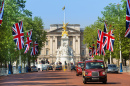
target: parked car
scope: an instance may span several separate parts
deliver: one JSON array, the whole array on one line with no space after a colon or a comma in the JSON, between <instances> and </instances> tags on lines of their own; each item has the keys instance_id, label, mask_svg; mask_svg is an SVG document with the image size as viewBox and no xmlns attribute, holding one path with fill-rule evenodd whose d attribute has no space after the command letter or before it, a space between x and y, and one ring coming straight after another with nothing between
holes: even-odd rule
<instances>
[{"instance_id":1,"label":"parked car","mask_svg":"<svg viewBox=\"0 0 130 86\"><path fill-rule=\"evenodd\" d=\"M48 65L43 65L42 70L42 71L45 70L47 71L48 69Z\"/></svg>"},{"instance_id":2,"label":"parked car","mask_svg":"<svg viewBox=\"0 0 130 86\"><path fill-rule=\"evenodd\" d=\"M82 78L84 84L86 84L88 82L103 82L105 85L107 82L107 76L106 69L108 68L105 68L104 61L102 60L86 60L85 63L82 73L83 78L82 76L83 80Z\"/></svg>"},{"instance_id":3,"label":"parked car","mask_svg":"<svg viewBox=\"0 0 130 86\"><path fill-rule=\"evenodd\" d=\"M84 62L80 61L80 63L79 61L76 67L76 76L82 75L82 67L84 67Z\"/></svg>"},{"instance_id":4,"label":"parked car","mask_svg":"<svg viewBox=\"0 0 130 86\"><path fill-rule=\"evenodd\" d=\"M53 70L53 67L52 66L48 66L48 70Z\"/></svg>"},{"instance_id":5,"label":"parked car","mask_svg":"<svg viewBox=\"0 0 130 86\"><path fill-rule=\"evenodd\" d=\"M71 67L71 70L76 70L75 66L73 64Z\"/></svg>"},{"instance_id":6,"label":"parked car","mask_svg":"<svg viewBox=\"0 0 130 86\"><path fill-rule=\"evenodd\" d=\"M38 70L36 66L31 66L31 72L38 72Z\"/></svg>"},{"instance_id":7,"label":"parked car","mask_svg":"<svg viewBox=\"0 0 130 86\"><path fill-rule=\"evenodd\" d=\"M62 66L58 66L57 65L56 70L62 70Z\"/></svg>"},{"instance_id":8,"label":"parked car","mask_svg":"<svg viewBox=\"0 0 130 86\"><path fill-rule=\"evenodd\" d=\"M115 64L108 64L108 67L107 72L110 73L110 72L113 73L118 73L119 69Z\"/></svg>"}]
</instances>

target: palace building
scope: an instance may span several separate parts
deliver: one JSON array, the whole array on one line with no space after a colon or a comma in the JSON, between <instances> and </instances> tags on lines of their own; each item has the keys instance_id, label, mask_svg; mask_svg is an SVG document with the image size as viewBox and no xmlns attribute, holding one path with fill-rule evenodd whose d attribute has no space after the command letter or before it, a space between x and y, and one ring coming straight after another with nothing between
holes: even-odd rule
<instances>
[{"instance_id":1,"label":"palace building","mask_svg":"<svg viewBox=\"0 0 130 86\"><path fill-rule=\"evenodd\" d=\"M46 29L47 35L47 41L46 41L44 46L41 51L40 56L39 54L37 61L39 65L43 59L43 61L47 61L45 60L48 59L49 63L55 63L56 59L56 54L57 50L61 45L61 40L63 28L62 29L63 25L64 24L51 24L50 27L50 29ZM86 46L86 45L83 44L83 31L85 31L80 28L80 24L68 24L67 27L68 34L69 40L69 48L70 46L73 50L73 54L74 54L73 58L75 62L82 61L84 59L90 59L91 57L89 55L89 50Z\"/></svg>"}]
</instances>

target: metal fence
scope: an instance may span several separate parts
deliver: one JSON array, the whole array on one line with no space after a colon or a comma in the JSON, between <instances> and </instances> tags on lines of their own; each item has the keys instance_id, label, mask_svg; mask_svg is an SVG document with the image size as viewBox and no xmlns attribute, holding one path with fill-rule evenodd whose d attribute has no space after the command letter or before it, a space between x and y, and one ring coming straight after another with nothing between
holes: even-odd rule
<instances>
[{"instance_id":1,"label":"metal fence","mask_svg":"<svg viewBox=\"0 0 130 86\"><path fill-rule=\"evenodd\" d=\"M8 72L8 68L0 68L0 76L5 75L9 75ZM12 69L13 74L19 74L19 72L18 68L14 67ZM21 73L26 73L26 68L22 68L21 71Z\"/></svg>"},{"instance_id":2,"label":"metal fence","mask_svg":"<svg viewBox=\"0 0 130 86\"><path fill-rule=\"evenodd\" d=\"M122 68L123 72L130 72L130 66L123 66Z\"/></svg>"}]
</instances>

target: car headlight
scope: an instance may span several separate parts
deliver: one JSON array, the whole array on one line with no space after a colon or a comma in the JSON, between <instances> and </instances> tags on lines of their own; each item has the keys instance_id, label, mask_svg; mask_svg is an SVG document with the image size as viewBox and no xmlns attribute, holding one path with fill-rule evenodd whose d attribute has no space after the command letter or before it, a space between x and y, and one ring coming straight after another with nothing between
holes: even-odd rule
<instances>
[{"instance_id":1,"label":"car headlight","mask_svg":"<svg viewBox=\"0 0 130 86\"><path fill-rule=\"evenodd\" d=\"M105 75L106 74L103 70L102 74Z\"/></svg>"}]
</instances>

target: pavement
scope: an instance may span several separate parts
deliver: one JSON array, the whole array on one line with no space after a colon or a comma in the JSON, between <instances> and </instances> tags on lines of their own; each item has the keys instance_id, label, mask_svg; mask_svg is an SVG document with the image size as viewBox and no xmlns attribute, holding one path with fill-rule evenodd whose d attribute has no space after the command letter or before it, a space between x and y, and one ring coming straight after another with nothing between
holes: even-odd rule
<instances>
[{"instance_id":1,"label":"pavement","mask_svg":"<svg viewBox=\"0 0 130 86\"><path fill-rule=\"evenodd\" d=\"M83 84L82 77L82 75L76 76L76 72L75 71L71 71L67 70L68 71L58 70L54 71L50 70L48 71L44 71L34 72L19 74L14 74L6 76L0 76L0 86L87 86L85 85L90 86L130 86L130 73L128 72L118 73L120 74L112 73L108 73L107 76L107 84L103 84L100 82L90 82L86 84Z\"/></svg>"}]
</instances>

